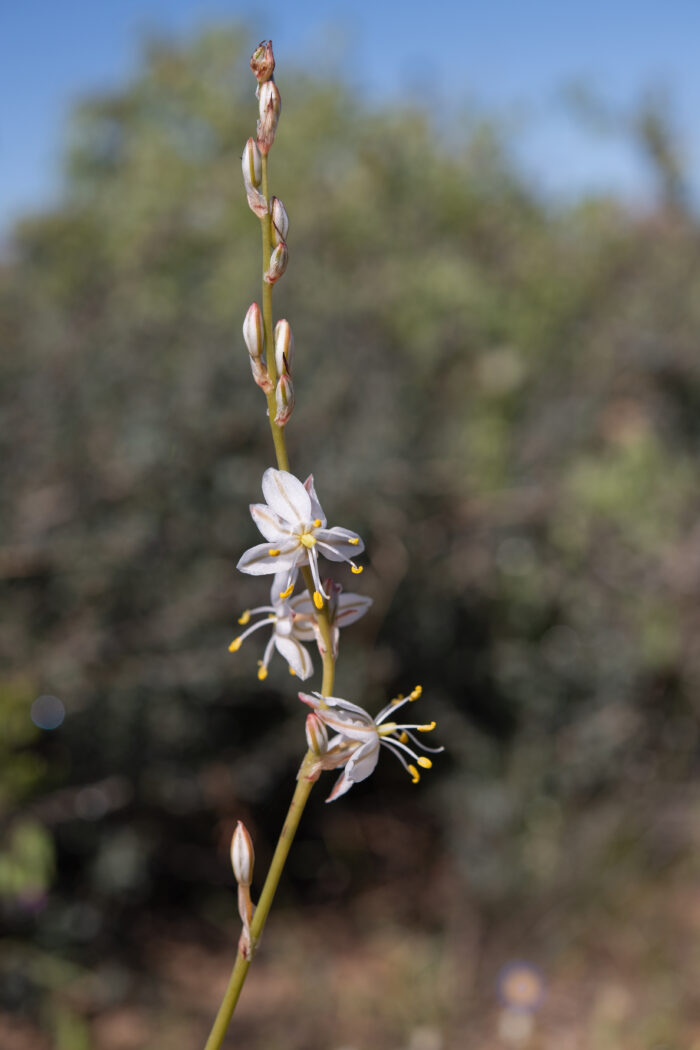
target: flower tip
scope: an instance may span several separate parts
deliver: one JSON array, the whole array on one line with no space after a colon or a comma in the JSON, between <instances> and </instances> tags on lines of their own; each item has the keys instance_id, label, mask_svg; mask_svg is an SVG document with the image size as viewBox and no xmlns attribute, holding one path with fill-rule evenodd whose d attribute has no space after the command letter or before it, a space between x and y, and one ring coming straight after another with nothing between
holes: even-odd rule
<instances>
[{"instance_id":1,"label":"flower tip","mask_svg":"<svg viewBox=\"0 0 700 1050\"><path fill-rule=\"evenodd\" d=\"M242 643L242 638L239 636L232 641L228 647L228 651L233 653L237 652L240 648Z\"/></svg>"}]
</instances>

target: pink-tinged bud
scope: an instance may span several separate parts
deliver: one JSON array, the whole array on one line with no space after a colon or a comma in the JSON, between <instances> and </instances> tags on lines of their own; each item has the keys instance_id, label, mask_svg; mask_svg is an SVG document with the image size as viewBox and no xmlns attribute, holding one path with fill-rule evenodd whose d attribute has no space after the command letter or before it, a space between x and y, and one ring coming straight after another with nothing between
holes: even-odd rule
<instances>
[{"instance_id":1,"label":"pink-tinged bud","mask_svg":"<svg viewBox=\"0 0 700 1050\"><path fill-rule=\"evenodd\" d=\"M288 250L285 242L280 242L273 250L271 254L268 269L264 276L264 280L269 284L274 284L279 280L286 270L288 262Z\"/></svg>"},{"instance_id":2,"label":"pink-tinged bud","mask_svg":"<svg viewBox=\"0 0 700 1050\"><path fill-rule=\"evenodd\" d=\"M289 228L289 219L285 207L279 198L272 196L271 201L272 235L274 245L287 241L287 237Z\"/></svg>"},{"instance_id":3,"label":"pink-tinged bud","mask_svg":"<svg viewBox=\"0 0 700 1050\"><path fill-rule=\"evenodd\" d=\"M311 712L307 717L305 727L307 745L309 749L315 756L320 757L326 754L328 747L328 737L327 730L325 725L315 712Z\"/></svg>"},{"instance_id":4,"label":"pink-tinged bud","mask_svg":"<svg viewBox=\"0 0 700 1050\"><path fill-rule=\"evenodd\" d=\"M294 407L295 399L293 384L289 376L284 374L279 377L275 393L276 405L277 412L274 421L276 425L281 427L285 426L291 416Z\"/></svg>"},{"instance_id":5,"label":"pink-tinged bud","mask_svg":"<svg viewBox=\"0 0 700 1050\"><path fill-rule=\"evenodd\" d=\"M251 358L257 359L261 358L264 351L265 340L264 339L264 329L262 311L255 301L249 308L246 314L243 325L243 334L248 352Z\"/></svg>"},{"instance_id":6,"label":"pink-tinged bud","mask_svg":"<svg viewBox=\"0 0 700 1050\"><path fill-rule=\"evenodd\" d=\"M244 182L247 190L250 187L258 188L262 181L262 165L261 156L254 138L250 137L247 141L242 157L242 170Z\"/></svg>"},{"instance_id":7,"label":"pink-tinged bud","mask_svg":"<svg viewBox=\"0 0 700 1050\"><path fill-rule=\"evenodd\" d=\"M235 878L239 885L249 887L252 881L254 861L254 850L251 838L244 824L239 820L231 842L231 861Z\"/></svg>"},{"instance_id":8,"label":"pink-tinged bud","mask_svg":"<svg viewBox=\"0 0 700 1050\"><path fill-rule=\"evenodd\" d=\"M260 84L259 91L259 120L257 126L257 144L261 154L267 155L274 141L276 131L281 109L281 99L279 91L273 80L268 80Z\"/></svg>"},{"instance_id":9,"label":"pink-tinged bud","mask_svg":"<svg viewBox=\"0 0 700 1050\"><path fill-rule=\"evenodd\" d=\"M274 347L276 367L279 375L286 374L291 374L294 354L294 341L291 328L287 320L283 319L277 322L274 332Z\"/></svg>"},{"instance_id":10,"label":"pink-tinged bud","mask_svg":"<svg viewBox=\"0 0 700 1050\"><path fill-rule=\"evenodd\" d=\"M273 384L271 380L265 363L262 358L257 358L249 357L253 378L257 385L267 394L271 392L273 388Z\"/></svg>"},{"instance_id":11,"label":"pink-tinged bud","mask_svg":"<svg viewBox=\"0 0 700 1050\"><path fill-rule=\"evenodd\" d=\"M259 84L269 80L272 76L275 66L275 62L271 40L261 42L255 50L250 61L250 66Z\"/></svg>"}]
</instances>

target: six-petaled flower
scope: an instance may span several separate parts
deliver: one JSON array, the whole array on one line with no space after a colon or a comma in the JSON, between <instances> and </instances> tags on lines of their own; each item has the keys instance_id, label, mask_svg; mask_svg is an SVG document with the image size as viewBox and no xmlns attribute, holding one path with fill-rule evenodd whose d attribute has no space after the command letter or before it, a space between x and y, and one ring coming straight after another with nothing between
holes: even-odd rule
<instances>
[{"instance_id":1,"label":"six-petaled flower","mask_svg":"<svg viewBox=\"0 0 700 1050\"><path fill-rule=\"evenodd\" d=\"M363 569L353 561L352 555L361 553L364 548L363 542L355 532L340 527L326 528L326 519L315 492L312 475L304 483L288 472L269 467L263 474L262 488L266 504L251 504L250 511L254 521L267 542L253 547L244 553L237 566L240 571L254 575L287 572L286 585L280 592L280 598L285 599L292 593L294 571L301 566L309 564L314 583L313 599L317 609L323 608L323 599L329 597L321 583L318 564L319 552L330 560L349 563L353 572L360 573Z\"/></svg>"},{"instance_id":2,"label":"six-petaled flower","mask_svg":"<svg viewBox=\"0 0 700 1050\"><path fill-rule=\"evenodd\" d=\"M306 703L335 735L329 740L326 752L317 760L316 771L342 767L342 772L327 800L332 801L346 793L354 784L368 778L377 766L381 745L385 746L396 755L415 783L419 781L420 775L417 767L430 768L433 762L418 751L436 753L445 749L426 747L414 734L432 731L435 727L435 721L428 724L400 724L387 718L403 705L419 698L423 690L418 685L408 696L397 697L384 707L375 718L359 706L341 698L325 696L317 692L311 694L299 693L299 698Z\"/></svg>"}]
</instances>

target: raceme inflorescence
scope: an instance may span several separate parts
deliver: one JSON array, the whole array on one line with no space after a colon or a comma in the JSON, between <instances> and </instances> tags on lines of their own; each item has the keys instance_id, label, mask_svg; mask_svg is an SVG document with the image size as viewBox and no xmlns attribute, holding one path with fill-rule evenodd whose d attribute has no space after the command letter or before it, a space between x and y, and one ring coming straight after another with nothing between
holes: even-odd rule
<instances>
[{"instance_id":1,"label":"raceme inflorescence","mask_svg":"<svg viewBox=\"0 0 700 1050\"><path fill-rule=\"evenodd\" d=\"M241 162L247 204L260 222L262 245L261 303L253 302L244 317L243 336L254 382L264 394L277 466L267 466L262 475L263 503L252 503L249 511L264 541L243 552L236 568L247 575L272 577L268 602L244 611L237 620L242 629L228 647L235 654L249 636L265 628L271 631L256 669L259 680L265 680L274 651L282 657L292 675L305 682L314 674L313 646L317 650L323 671L320 689L297 694L310 709L305 721L306 752L298 773L295 791L256 907L251 898L254 852L251 836L239 820L231 844L231 861L237 885L242 929L234 969L205 1050L219 1050L256 949L301 815L315 781L327 770L340 771L328 801L336 800L375 770L382 746L397 757L415 784L433 761L426 755L444 750L424 744L424 735L435 728L435 723L397 722L394 717L402 707L421 698L421 686L393 699L374 717L356 703L333 695L341 628L349 626L365 614L372 604L371 598L346 591L328 572L329 564L346 565L359 577L364 568L357 560L364 550L363 540L353 529L336 525L329 527L310 474L304 482L291 471L284 432L296 406L292 375L296 348L288 320L273 321L272 292L289 265L289 217L281 200L269 193L268 157L274 143L281 111L281 96L274 79L275 61L271 41L263 41L255 50L249 64L256 78L259 113L256 134L246 141Z\"/></svg>"}]
</instances>

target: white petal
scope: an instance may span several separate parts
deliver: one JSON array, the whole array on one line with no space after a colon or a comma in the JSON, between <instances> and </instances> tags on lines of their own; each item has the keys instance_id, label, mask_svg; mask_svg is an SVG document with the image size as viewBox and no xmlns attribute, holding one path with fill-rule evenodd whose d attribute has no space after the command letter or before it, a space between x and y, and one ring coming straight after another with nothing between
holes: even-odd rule
<instances>
[{"instance_id":1,"label":"white petal","mask_svg":"<svg viewBox=\"0 0 700 1050\"><path fill-rule=\"evenodd\" d=\"M315 491L313 475L309 475L304 483L304 487L308 493L311 501L311 513L313 521L317 519L321 521L321 527L325 528L327 521L320 504Z\"/></svg>"},{"instance_id":2,"label":"white petal","mask_svg":"<svg viewBox=\"0 0 700 1050\"><path fill-rule=\"evenodd\" d=\"M265 504L251 504L249 508L252 517L261 534L271 543L288 539L290 535L289 523L276 514Z\"/></svg>"},{"instance_id":3,"label":"white petal","mask_svg":"<svg viewBox=\"0 0 700 1050\"><path fill-rule=\"evenodd\" d=\"M328 559L336 561L349 561L364 550L364 544L357 534L349 530L339 527L334 527L330 529L317 529L314 534L321 552ZM356 544L349 543L349 539L358 539Z\"/></svg>"},{"instance_id":4,"label":"white petal","mask_svg":"<svg viewBox=\"0 0 700 1050\"><path fill-rule=\"evenodd\" d=\"M272 510L286 521L295 525L308 523L311 519L311 499L301 481L288 472L269 468L264 473L262 481L263 494L267 503Z\"/></svg>"},{"instance_id":5,"label":"white petal","mask_svg":"<svg viewBox=\"0 0 700 1050\"><path fill-rule=\"evenodd\" d=\"M380 745L378 737L376 741L366 743L353 752L345 767L345 773L353 783L359 782L370 776L377 764L380 751Z\"/></svg>"},{"instance_id":6,"label":"white petal","mask_svg":"<svg viewBox=\"0 0 700 1050\"><path fill-rule=\"evenodd\" d=\"M343 770L343 772L336 782L332 791L325 801L328 802L334 801L349 791L353 783L347 775L346 770Z\"/></svg>"},{"instance_id":7,"label":"white petal","mask_svg":"<svg viewBox=\"0 0 700 1050\"><path fill-rule=\"evenodd\" d=\"M336 614L335 623L338 627L344 627L354 622L367 612L372 603L371 598L350 593L342 593L338 599L338 610Z\"/></svg>"},{"instance_id":8,"label":"white petal","mask_svg":"<svg viewBox=\"0 0 700 1050\"><path fill-rule=\"evenodd\" d=\"M283 552L276 556L269 556L270 544L264 543L253 547L246 551L239 560L237 567L239 571L253 575L260 575L292 570L298 561L298 551L296 546L287 552Z\"/></svg>"},{"instance_id":9,"label":"white petal","mask_svg":"<svg viewBox=\"0 0 700 1050\"><path fill-rule=\"evenodd\" d=\"M301 680L307 679L313 672L313 665L310 656L304 647L293 639L275 634L275 642L276 648Z\"/></svg>"}]
</instances>

